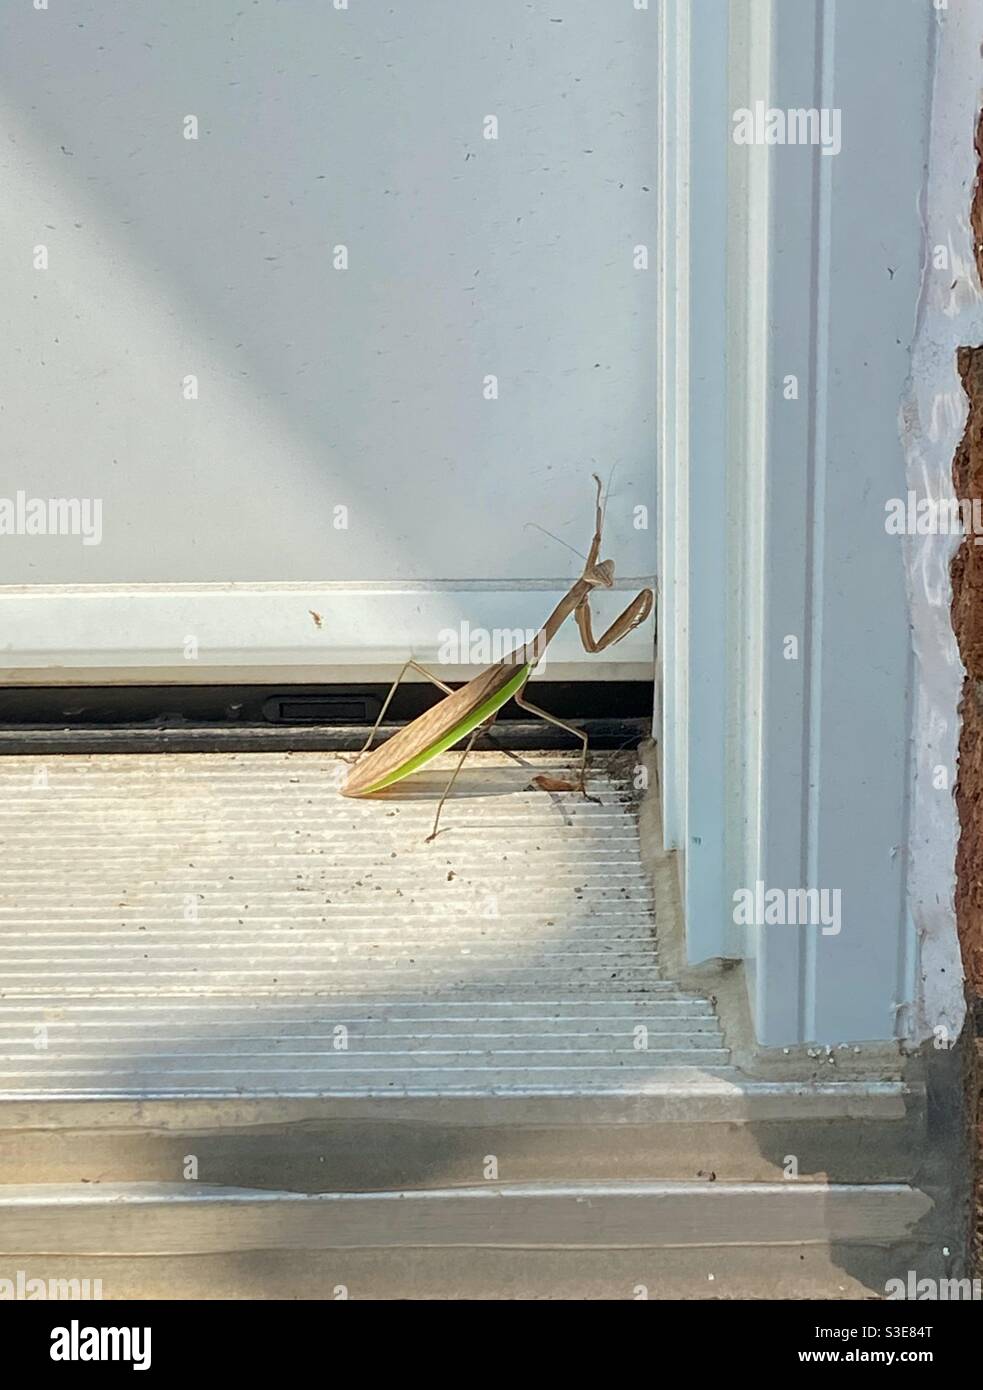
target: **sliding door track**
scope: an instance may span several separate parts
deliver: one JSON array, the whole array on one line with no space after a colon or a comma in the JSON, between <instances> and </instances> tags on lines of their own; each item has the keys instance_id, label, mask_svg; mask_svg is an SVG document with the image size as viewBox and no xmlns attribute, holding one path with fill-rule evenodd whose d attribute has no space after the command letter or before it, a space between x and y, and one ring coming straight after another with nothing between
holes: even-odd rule
<instances>
[{"instance_id":1,"label":"sliding door track","mask_svg":"<svg viewBox=\"0 0 983 1390\"><path fill-rule=\"evenodd\" d=\"M0 691L0 754L173 752L352 751L362 746L390 687L383 684L327 685L19 687ZM653 688L649 682L541 682L533 683L535 703L584 729L596 749L631 748L650 735ZM531 718L511 702L501 712L491 734L479 736L478 749L563 749L579 747L578 741L557 726ZM384 738L442 698L439 691L425 683L408 682L399 686L379 735Z\"/></svg>"}]
</instances>

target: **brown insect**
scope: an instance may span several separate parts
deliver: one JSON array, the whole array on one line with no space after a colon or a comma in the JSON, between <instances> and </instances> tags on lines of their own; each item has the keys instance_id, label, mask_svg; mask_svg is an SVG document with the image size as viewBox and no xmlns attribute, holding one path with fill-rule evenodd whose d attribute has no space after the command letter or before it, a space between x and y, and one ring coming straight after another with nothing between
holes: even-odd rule
<instances>
[{"instance_id":1,"label":"brown insect","mask_svg":"<svg viewBox=\"0 0 983 1390\"><path fill-rule=\"evenodd\" d=\"M645 587L598 639L593 636L589 597L595 588L613 588L614 561L599 559L603 518L601 479L596 474L595 530L583 573L550 614L535 637L454 691L413 659L407 661L389 692L355 766L341 790L345 796L362 797L377 793L413 774L443 752L467 738L461 757L440 799L429 841L436 836L441 810L480 731L491 725L500 709L511 698L521 708L573 734L583 743L578 780L571 784L549 777L537 779L544 790L578 790L586 795L585 783L588 742L587 734L525 700L524 691L531 674L556 633L571 614L575 616L584 650L591 653L601 652L626 636L648 617L654 605L654 591ZM396 690L410 667L426 677L445 693L445 698L393 735L375 751L368 753Z\"/></svg>"}]
</instances>

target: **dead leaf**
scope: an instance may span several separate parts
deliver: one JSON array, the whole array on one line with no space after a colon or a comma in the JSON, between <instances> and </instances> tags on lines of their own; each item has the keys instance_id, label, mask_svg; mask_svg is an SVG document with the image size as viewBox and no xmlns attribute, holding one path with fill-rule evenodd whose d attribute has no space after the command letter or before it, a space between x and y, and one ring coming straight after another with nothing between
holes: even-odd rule
<instances>
[{"instance_id":1,"label":"dead leaf","mask_svg":"<svg viewBox=\"0 0 983 1390\"><path fill-rule=\"evenodd\" d=\"M532 784L542 790L550 792L575 791L579 790L579 784L563 779L553 777L546 774L540 774L532 778Z\"/></svg>"}]
</instances>

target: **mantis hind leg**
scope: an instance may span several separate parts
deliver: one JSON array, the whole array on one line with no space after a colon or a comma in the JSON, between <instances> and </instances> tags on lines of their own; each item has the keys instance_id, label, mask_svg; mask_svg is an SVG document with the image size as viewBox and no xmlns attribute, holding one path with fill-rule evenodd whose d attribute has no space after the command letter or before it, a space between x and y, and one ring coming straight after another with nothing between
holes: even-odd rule
<instances>
[{"instance_id":1,"label":"mantis hind leg","mask_svg":"<svg viewBox=\"0 0 983 1390\"><path fill-rule=\"evenodd\" d=\"M547 722L566 731L581 741L582 745L582 751L577 788L586 798L586 771L589 743L586 732L569 724L525 700L524 695L525 686L513 696L517 706L535 714Z\"/></svg>"},{"instance_id":2,"label":"mantis hind leg","mask_svg":"<svg viewBox=\"0 0 983 1390\"><path fill-rule=\"evenodd\" d=\"M496 716L497 712L487 720L472 731L453 773L439 801L430 835L426 838L425 843L430 843L435 839L438 833L438 826L443 806L449 795L468 755L471 751L479 733L489 729Z\"/></svg>"},{"instance_id":3,"label":"mantis hind leg","mask_svg":"<svg viewBox=\"0 0 983 1390\"><path fill-rule=\"evenodd\" d=\"M395 679L385 699L375 722L363 747L356 753L354 762L358 761L370 748L380 727L394 695L402 681L408 669L412 668L424 676L446 694L451 694L453 690L411 657L406 662ZM347 758L341 760L347 762Z\"/></svg>"}]
</instances>

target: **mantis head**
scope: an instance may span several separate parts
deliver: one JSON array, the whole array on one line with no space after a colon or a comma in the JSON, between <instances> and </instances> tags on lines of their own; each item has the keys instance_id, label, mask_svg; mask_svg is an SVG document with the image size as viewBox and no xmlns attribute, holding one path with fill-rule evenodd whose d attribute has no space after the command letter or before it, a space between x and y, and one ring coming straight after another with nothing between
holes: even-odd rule
<instances>
[{"instance_id":1,"label":"mantis head","mask_svg":"<svg viewBox=\"0 0 983 1390\"><path fill-rule=\"evenodd\" d=\"M612 588L614 583L615 568L613 560L597 561L593 566L588 565L583 578L599 587Z\"/></svg>"}]
</instances>

